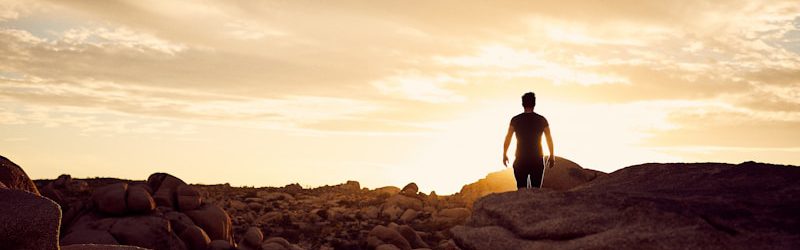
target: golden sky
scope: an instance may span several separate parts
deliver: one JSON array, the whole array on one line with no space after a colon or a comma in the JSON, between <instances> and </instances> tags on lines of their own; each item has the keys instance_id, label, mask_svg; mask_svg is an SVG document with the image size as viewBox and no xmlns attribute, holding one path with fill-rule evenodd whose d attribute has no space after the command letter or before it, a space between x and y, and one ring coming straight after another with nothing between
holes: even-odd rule
<instances>
[{"instance_id":1,"label":"golden sky","mask_svg":"<svg viewBox=\"0 0 800 250\"><path fill-rule=\"evenodd\" d=\"M0 0L0 153L23 166L32 178L54 178L63 172L78 177L106 176L144 180L151 172L169 172L189 182L278 187L290 183L314 186L357 180L366 188L417 182L423 190L448 194L490 172L501 170L503 136L511 117L521 111L520 95L533 90L538 96L536 111L549 119L557 153L586 167L609 172L633 164L649 162L740 162L748 160L800 165L800 3L796 1L396 1L169 1L165 0L81 1Z\"/></svg>"}]
</instances>

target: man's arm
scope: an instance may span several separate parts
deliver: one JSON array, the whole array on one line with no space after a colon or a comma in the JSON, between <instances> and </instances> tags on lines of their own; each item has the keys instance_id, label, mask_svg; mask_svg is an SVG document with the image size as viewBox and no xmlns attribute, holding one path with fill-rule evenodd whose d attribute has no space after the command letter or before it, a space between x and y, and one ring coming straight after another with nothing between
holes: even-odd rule
<instances>
[{"instance_id":1,"label":"man's arm","mask_svg":"<svg viewBox=\"0 0 800 250\"><path fill-rule=\"evenodd\" d=\"M546 137L548 148L549 148L550 158L548 161L549 168L552 168L554 164L555 160L554 149L552 137L549 126L544 128L544 133Z\"/></svg>"},{"instance_id":2,"label":"man's arm","mask_svg":"<svg viewBox=\"0 0 800 250\"><path fill-rule=\"evenodd\" d=\"M503 153L503 162L504 166L508 167L508 161L507 152L510 145L512 134L513 136L514 130L514 129L512 125L509 125L508 131L506 137L505 137Z\"/></svg>"}]
</instances>

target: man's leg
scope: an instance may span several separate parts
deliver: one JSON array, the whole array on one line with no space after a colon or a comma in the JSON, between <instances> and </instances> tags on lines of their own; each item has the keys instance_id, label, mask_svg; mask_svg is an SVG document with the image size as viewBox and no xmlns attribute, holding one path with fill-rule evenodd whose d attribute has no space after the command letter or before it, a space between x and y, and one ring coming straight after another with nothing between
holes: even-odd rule
<instances>
[{"instance_id":1,"label":"man's leg","mask_svg":"<svg viewBox=\"0 0 800 250\"><path fill-rule=\"evenodd\" d=\"M532 161L531 168L530 166L531 172L530 171L531 180L531 184L533 188L541 188L543 183L544 171L544 165L543 158L539 158L539 160L536 160Z\"/></svg>"},{"instance_id":2,"label":"man's leg","mask_svg":"<svg viewBox=\"0 0 800 250\"><path fill-rule=\"evenodd\" d=\"M527 188L528 171L524 171L526 170L523 164L519 164L518 160L515 159L515 160L512 166L513 166L514 175L516 182L517 189L519 190Z\"/></svg>"}]
</instances>

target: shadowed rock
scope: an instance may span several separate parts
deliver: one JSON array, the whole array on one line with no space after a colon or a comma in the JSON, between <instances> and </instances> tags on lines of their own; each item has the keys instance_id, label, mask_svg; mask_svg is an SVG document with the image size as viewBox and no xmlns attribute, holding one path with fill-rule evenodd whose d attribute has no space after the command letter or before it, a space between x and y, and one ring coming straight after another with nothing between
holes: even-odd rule
<instances>
[{"instance_id":1,"label":"shadowed rock","mask_svg":"<svg viewBox=\"0 0 800 250\"><path fill-rule=\"evenodd\" d=\"M473 213L466 226L456 226L451 230L458 245L465 249L604 249L633 248L656 249L792 249L800 244L800 189L800 168L747 162L739 165L721 164L646 164L625 168L565 192L549 190L526 190L489 195L475 202Z\"/></svg>"},{"instance_id":2,"label":"shadowed rock","mask_svg":"<svg viewBox=\"0 0 800 250\"><path fill-rule=\"evenodd\" d=\"M92 196L92 200L99 211L113 215L120 215L126 213L126 196L128 184L127 183L119 182L120 183L111 184L94 190Z\"/></svg>"},{"instance_id":3,"label":"shadowed rock","mask_svg":"<svg viewBox=\"0 0 800 250\"><path fill-rule=\"evenodd\" d=\"M132 217L126 217L118 219L111 227L109 231L121 244L138 246L158 250L179 250L188 249L185 245L171 229L170 225L168 220L160 217L152 216L136 216Z\"/></svg>"},{"instance_id":4,"label":"shadowed rock","mask_svg":"<svg viewBox=\"0 0 800 250\"><path fill-rule=\"evenodd\" d=\"M227 241L231 244L233 244L232 229L232 222L227 212L217 205L210 204L206 204L196 210L186 211L185 214L194 221L194 223L205 231L211 240L223 240Z\"/></svg>"},{"instance_id":5,"label":"shadowed rock","mask_svg":"<svg viewBox=\"0 0 800 250\"><path fill-rule=\"evenodd\" d=\"M154 173L148 177L147 183L154 192L153 197L155 201L158 206L172 207L174 208L177 204L177 197L176 193L178 186L187 184L177 177L176 177L166 173Z\"/></svg>"},{"instance_id":6,"label":"shadowed rock","mask_svg":"<svg viewBox=\"0 0 800 250\"><path fill-rule=\"evenodd\" d=\"M147 250L149 249L138 247L133 246L115 245L93 244L76 244L72 245L66 246L61 247L61 250Z\"/></svg>"},{"instance_id":7,"label":"shadowed rock","mask_svg":"<svg viewBox=\"0 0 800 250\"><path fill-rule=\"evenodd\" d=\"M0 182L4 186L9 189L13 189L27 191L38 195L40 194L36 186L33 182L27 175L22 168L3 156L0 156Z\"/></svg>"},{"instance_id":8,"label":"shadowed rock","mask_svg":"<svg viewBox=\"0 0 800 250\"><path fill-rule=\"evenodd\" d=\"M58 204L48 199L27 191L8 189L0 189L0 231L0 248L5 249L39 249L43 250L58 249L58 244L61 212Z\"/></svg>"}]
</instances>

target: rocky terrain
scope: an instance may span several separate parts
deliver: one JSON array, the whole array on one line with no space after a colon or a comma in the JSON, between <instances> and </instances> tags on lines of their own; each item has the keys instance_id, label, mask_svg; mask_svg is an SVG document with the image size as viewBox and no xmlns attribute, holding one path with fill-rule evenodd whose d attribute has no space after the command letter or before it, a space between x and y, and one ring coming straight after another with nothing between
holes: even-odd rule
<instances>
[{"instance_id":1,"label":"rocky terrain","mask_svg":"<svg viewBox=\"0 0 800 250\"><path fill-rule=\"evenodd\" d=\"M16 164L2 157L0 164L0 232L0 245L14 249L119 249L504 249L707 248L711 249L760 248L790 249L800 244L800 183L800 170L796 167L755 163L731 164L647 164L625 168L609 174L582 168L569 160L558 158L555 167L546 172L543 189L506 192L515 188L511 170L503 170L462 188L461 193L445 196L421 193L415 183L400 188L391 186L373 189L362 188L356 180L332 186L305 188L296 183L282 187L233 187L229 185L192 185L167 173L155 173L141 181L106 178L76 179L64 174L55 179L31 181Z\"/></svg>"},{"instance_id":2,"label":"rocky terrain","mask_svg":"<svg viewBox=\"0 0 800 250\"><path fill-rule=\"evenodd\" d=\"M488 195L475 203L472 216L464 226L456 226L451 231L458 246L464 249L797 249L800 243L800 167L747 162L737 165L712 163L690 164L649 164L627 167L567 191L543 190L529 190Z\"/></svg>"}]
</instances>

